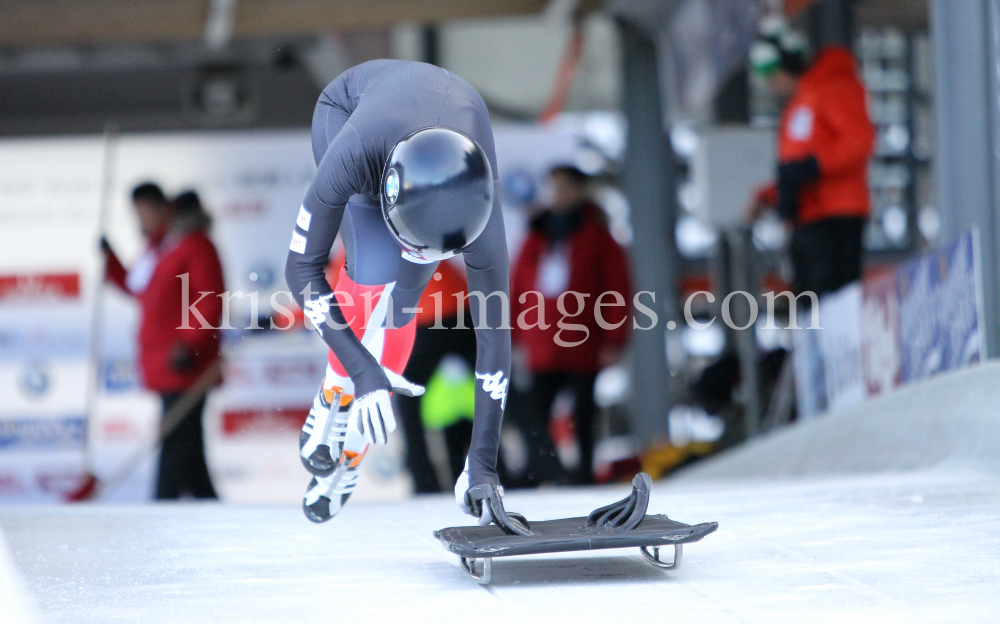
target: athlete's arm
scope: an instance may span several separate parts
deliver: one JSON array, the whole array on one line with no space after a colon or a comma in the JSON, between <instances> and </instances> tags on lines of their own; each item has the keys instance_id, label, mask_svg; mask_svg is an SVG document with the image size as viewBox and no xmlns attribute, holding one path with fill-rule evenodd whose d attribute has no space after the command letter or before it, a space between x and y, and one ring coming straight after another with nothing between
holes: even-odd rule
<instances>
[{"instance_id":1,"label":"athlete's arm","mask_svg":"<svg viewBox=\"0 0 1000 624\"><path fill-rule=\"evenodd\" d=\"M367 351L350 328L325 277L325 270L333 244L339 229L348 199L365 185L368 175L358 164L364 155L355 132L345 128L331 143L318 168L316 177L307 192L296 221L285 269L286 281L295 300L316 327L324 341L335 354L354 383L356 396L360 398L379 390L390 391L391 387L377 360Z\"/></svg>"},{"instance_id":2,"label":"athlete's arm","mask_svg":"<svg viewBox=\"0 0 1000 624\"><path fill-rule=\"evenodd\" d=\"M511 352L509 306L509 268L503 219L499 198L499 189L496 189L496 198L487 227L463 255L466 263L471 318L466 320L475 326L477 345L475 407L472 438L469 453L469 487L490 483L498 484L496 466L502 420L509 382ZM471 293L476 292L482 293L483 298Z\"/></svg>"}]
</instances>

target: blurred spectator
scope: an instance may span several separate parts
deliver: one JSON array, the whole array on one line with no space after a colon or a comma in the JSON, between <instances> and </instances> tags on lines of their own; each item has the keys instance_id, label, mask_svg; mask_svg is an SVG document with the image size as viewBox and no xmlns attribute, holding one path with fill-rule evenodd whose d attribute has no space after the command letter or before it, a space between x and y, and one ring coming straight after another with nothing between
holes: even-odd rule
<instances>
[{"instance_id":1,"label":"blurred spectator","mask_svg":"<svg viewBox=\"0 0 1000 624\"><path fill-rule=\"evenodd\" d=\"M564 477L549 431L550 413L559 390L570 390L574 399L573 415L580 456L575 482L593 482L593 452L594 382L598 371L618 360L629 333L628 317L631 288L626 254L609 233L602 210L588 196L588 177L574 166L553 167L549 177L550 205L530 222L530 231L512 269L511 316L514 344L523 351L532 376L531 407L522 426L528 449L528 482L561 481ZM598 320L595 305L600 298L602 306Z\"/></svg>"},{"instance_id":2,"label":"blurred spectator","mask_svg":"<svg viewBox=\"0 0 1000 624\"><path fill-rule=\"evenodd\" d=\"M133 205L148 247L127 272L105 239L101 245L106 253L106 278L138 300L141 310L139 337L139 363L144 386L161 395L164 413L212 366L220 352L219 331L223 307L220 295L224 292L222 270L216 249L206 233L211 222L194 191L182 193L171 204L157 185L146 182L133 189ZM174 430L165 437L161 450L156 487L156 499L175 499L185 494L198 498L216 498L204 456L202 417L205 401L203 395Z\"/></svg>"},{"instance_id":3,"label":"blurred spectator","mask_svg":"<svg viewBox=\"0 0 1000 624\"><path fill-rule=\"evenodd\" d=\"M752 220L771 207L776 207L780 217L793 231L790 247L797 292L813 291L818 295L833 291L861 277L863 229L870 210L870 197L867 182L867 165L873 150L874 130L867 113L865 89L857 75L855 62L849 50L840 46L829 46L821 51L812 65L808 67L801 38L788 31L779 31L755 43L751 51L751 63L755 71L767 77L769 88L779 97L789 99L782 112L779 129L777 182L758 190L748 210Z\"/></svg>"},{"instance_id":4,"label":"blurred spectator","mask_svg":"<svg viewBox=\"0 0 1000 624\"><path fill-rule=\"evenodd\" d=\"M455 295L464 295L466 288L465 277L450 259L441 263L425 290L417 307L421 310L416 315L417 330L413 350L403 376L415 383L427 386L441 363L449 355L457 356L467 364L470 370L475 370L476 352L475 332L470 322L458 329L459 300ZM425 397L411 397L397 396L396 400L405 432L407 447L407 465L413 477L416 493L451 491L451 484L441 488L429 455L426 441L422 407ZM442 426L448 451L448 462L453 480L461 474L471 438L471 420L459 418ZM441 324L433 328L439 310Z\"/></svg>"}]
</instances>

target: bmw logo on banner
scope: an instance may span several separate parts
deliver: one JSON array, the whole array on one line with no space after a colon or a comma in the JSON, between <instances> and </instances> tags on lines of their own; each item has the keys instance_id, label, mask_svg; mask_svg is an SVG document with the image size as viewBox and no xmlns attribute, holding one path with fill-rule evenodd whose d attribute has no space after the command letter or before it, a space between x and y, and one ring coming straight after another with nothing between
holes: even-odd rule
<instances>
[{"instance_id":1,"label":"bmw logo on banner","mask_svg":"<svg viewBox=\"0 0 1000 624\"><path fill-rule=\"evenodd\" d=\"M30 399L39 399L49 392L51 384L51 376L46 366L41 363L32 363L27 365L21 375L19 382L19 386L21 391L24 396Z\"/></svg>"}]
</instances>

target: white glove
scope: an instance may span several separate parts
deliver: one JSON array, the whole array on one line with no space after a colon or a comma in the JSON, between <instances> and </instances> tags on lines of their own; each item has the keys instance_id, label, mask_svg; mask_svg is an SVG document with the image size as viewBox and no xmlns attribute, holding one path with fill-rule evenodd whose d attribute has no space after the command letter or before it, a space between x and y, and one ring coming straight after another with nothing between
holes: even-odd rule
<instances>
[{"instance_id":1,"label":"white glove","mask_svg":"<svg viewBox=\"0 0 1000 624\"><path fill-rule=\"evenodd\" d=\"M413 397L420 396L426 391L423 386L410 382L400 375L385 367L382 367L391 386L393 391L405 396Z\"/></svg>"},{"instance_id":2,"label":"white glove","mask_svg":"<svg viewBox=\"0 0 1000 624\"><path fill-rule=\"evenodd\" d=\"M468 515L475 517L471 508L466 501L465 494L469 488L469 466L467 457L463 471L459 476L456 482L454 491L457 503L462 512ZM477 523L481 526L488 526L492 521L492 517L487 506L483 505L481 516L477 518Z\"/></svg>"},{"instance_id":3,"label":"white glove","mask_svg":"<svg viewBox=\"0 0 1000 624\"><path fill-rule=\"evenodd\" d=\"M377 390L355 399L350 418L350 422L369 444L386 444L389 434L395 430L396 424L389 393L384 390ZM392 387L392 391L408 396L421 396L424 392L424 387L410 382L400 375L384 367L382 368Z\"/></svg>"},{"instance_id":4,"label":"white glove","mask_svg":"<svg viewBox=\"0 0 1000 624\"><path fill-rule=\"evenodd\" d=\"M386 444L389 433L393 432L397 426L391 406L389 391L378 390L359 397L355 398L350 417L350 423L364 438L367 444Z\"/></svg>"}]
</instances>

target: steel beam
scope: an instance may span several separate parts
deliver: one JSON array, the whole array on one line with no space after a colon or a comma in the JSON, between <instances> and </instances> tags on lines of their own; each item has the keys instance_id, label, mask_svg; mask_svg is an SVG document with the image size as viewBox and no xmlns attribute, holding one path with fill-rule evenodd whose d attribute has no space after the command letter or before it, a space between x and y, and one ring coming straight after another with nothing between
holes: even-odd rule
<instances>
[{"instance_id":1,"label":"steel beam","mask_svg":"<svg viewBox=\"0 0 1000 624\"><path fill-rule=\"evenodd\" d=\"M664 127L654 43L645 31L623 19L620 23L623 51L624 111L628 124L627 145L622 183L630 205L634 235L631 251L631 260L634 290L654 292L656 305L651 304L649 295L644 295L643 303L656 311L659 321L655 328L633 330L632 351L632 403L633 433L641 440L649 441L668 432L668 413L670 406L670 375L667 361L665 335L667 324L676 317L677 261L674 233L676 202L674 157Z\"/></svg>"},{"instance_id":2,"label":"steel beam","mask_svg":"<svg viewBox=\"0 0 1000 624\"><path fill-rule=\"evenodd\" d=\"M1000 221L996 215L1000 205L1000 95L999 58L1000 0L931 0L931 17L936 81L934 97L937 119L937 141L936 174L944 240L955 237L972 227L978 228L980 235L984 299L986 350L989 357L1000 356L1000 325L998 248L1000 241Z\"/></svg>"}]
</instances>

